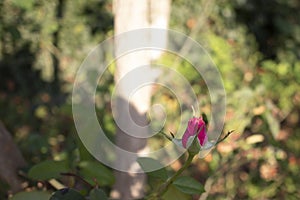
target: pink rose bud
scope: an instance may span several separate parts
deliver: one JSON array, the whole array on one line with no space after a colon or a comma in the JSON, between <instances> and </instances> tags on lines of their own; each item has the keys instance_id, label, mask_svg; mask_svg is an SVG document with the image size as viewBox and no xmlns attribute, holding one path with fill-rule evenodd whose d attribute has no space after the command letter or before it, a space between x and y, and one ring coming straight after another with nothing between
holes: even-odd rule
<instances>
[{"instance_id":1,"label":"pink rose bud","mask_svg":"<svg viewBox=\"0 0 300 200\"><path fill-rule=\"evenodd\" d=\"M182 144L184 148L187 148L187 144L190 137L197 136L200 146L204 146L207 141L208 140L206 130L206 125L202 117L196 118L198 117L194 117L189 120L187 128L182 138Z\"/></svg>"}]
</instances>

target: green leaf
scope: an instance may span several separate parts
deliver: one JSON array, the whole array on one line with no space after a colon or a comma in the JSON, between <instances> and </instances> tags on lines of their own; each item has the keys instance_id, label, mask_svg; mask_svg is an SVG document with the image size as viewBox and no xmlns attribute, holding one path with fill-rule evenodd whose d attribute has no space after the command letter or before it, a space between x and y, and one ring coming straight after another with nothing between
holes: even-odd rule
<instances>
[{"instance_id":1,"label":"green leaf","mask_svg":"<svg viewBox=\"0 0 300 200\"><path fill-rule=\"evenodd\" d=\"M204 113L200 114L202 115L203 120L208 128L209 125L209 122L206 114Z\"/></svg>"},{"instance_id":2,"label":"green leaf","mask_svg":"<svg viewBox=\"0 0 300 200\"><path fill-rule=\"evenodd\" d=\"M112 171L107 168L100 163L96 161L81 161L78 166L80 170L79 173L83 178L91 184L95 184L94 179L96 179L97 183L101 186L112 186L115 180Z\"/></svg>"},{"instance_id":3,"label":"green leaf","mask_svg":"<svg viewBox=\"0 0 300 200\"><path fill-rule=\"evenodd\" d=\"M8 200L49 200L50 196L52 195L47 192L41 191L33 191L29 192L22 192L18 193Z\"/></svg>"},{"instance_id":4,"label":"green leaf","mask_svg":"<svg viewBox=\"0 0 300 200\"><path fill-rule=\"evenodd\" d=\"M108 198L106 194L105 194L103 190L96 188L95 188L91 190L90 195L90 200L108 200Z\"/></svg>"},{"instance_id":5,"label":"green leaf","mask_svg":"<svg viewBox=\"0 0 300 200\"><path fill-rule=\"evenodd\" d=\"M51 197L50 200L85 200L84 196L83 196L77 191L73 189L68 188L64 188L64 189L59 190L54 193Z\"/></svg>"},{"instance_id":6,"label":"green leaf","mask_svg":"<svg viewBox=\"0 0 300 200\"><path fill-rule=\"evenodd\" d=\"M26 10L31 10L33 8L34 2L36 0L12 0L12 2L14 5Z\"/></svg>"},{"instance_id":7,"label":"green leaf","mask_svg":"<svg viewBox=\"0 0 300 200\"><path fill-rule=\"evenodd\" d=\"M184 193L182 192L172 185L171 184L167 191L163 196L162 199L165 200L191 200L192 198L192 196Z\"/></svg>"},{"instance_id":8,"label":"green leaf","mask_svg":"<svg viewBox=\"0 0 300 200\"><path fill-rule=\"evenodd\" d=\"M69 170L69 168L66 161L58 161L49 160L45 161L33 166L29 171L28 174L29 178L37 180L48 180L52 178L58 178L62 172L68 172Z\"/></svg>"},{"instance_id":9,"label":"green leaf","mask_svg":"<svg viewBox=\"0 0 300 200\"><path fill-rule=\"evenodd\" d=\"M204 192L205 191L203 185L199 183L199 182L194 179L190 177L180 177L174 181L173 184L177 189L187 194L200 194Z\"/></svg>"},{"instance_id":10,"label":"green leaf","mask_svg":"<svg viewBox=\"0 0 300 200\"><path fill-rule=\"evenodd\" d=\"M141 157L137 159L137 161L140 165L141 167L148 175L149 176L157 178L164 180L167 180L168 178L167 172L163 165L161 163L154 159L146 157ZM151 170L153 169L157 169L159 170L151 171Z\"/></svg>"}]
</instances>

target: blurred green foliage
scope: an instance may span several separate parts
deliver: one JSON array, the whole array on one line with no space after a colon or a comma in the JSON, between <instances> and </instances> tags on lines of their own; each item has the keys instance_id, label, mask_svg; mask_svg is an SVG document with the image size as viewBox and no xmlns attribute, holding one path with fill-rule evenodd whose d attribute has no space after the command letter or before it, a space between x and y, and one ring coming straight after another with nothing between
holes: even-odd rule
<instances>
[{"instance_id":1,"label":"blurred green foliage","mask_svg":"<svg viewBox=\"0 0 300 200\"><path fill-rule=\"evenodd\" d=\"M58 179L67 187L74 187L87 192L91 186L108 187L106 193L114 182L112 171L106 168L92 157L83 146L77 137L72 116L71 100L70 95L75 74L86 54L97 44L111 34L113 25L112 6L110 1L84 0L68 1L64 0L46 1L31 0L27 1L11 0L0 1L0 81L0 113L1 119L12 134L28 163L28 168L23 171L25 180L30 180L27 187L37 190L48 189L50 194L57 186L46 183L51 179ZM70 175L61 175L61 173L70 173L83 177L90 185L84 184L80 179ZM0 199L6 199L7 192L1 190ZM44 193L36 193L37 196L31 199L39 199L43 198ZM22 198L31 194L25 193L18 195ZM101 92L108 90L109 84L104 87ZM36 186L39 181L43 181L41 187ZM104 109L106 105L101 105L98 110ZM92 195L97 197L98 193L94 191ZM104 123L110 119L104 118ZM107 122L109 128L111 123Z\"/></svg>"},{"instance_id":2,"label":"blurred green foliage","mask_svg":"<svg viewBox=\"0 0 300 200\"><path fill-rule=\"evenodd\" d=\"M227 113L225 130L235 129L235 133L224 144L220 144L212 154L205 159L207 164L200 160L194 164L203 170L199 174L199 180L204 182L208 199L296 199L300 198L300 193L294 189L300 187L294 170L299 169L299 148L300 140L299 114L300 103L299 94L300 88L299 69L299 36L298 31L300 27L299 14L300 5L298 1L289 0L285 1L258 1L242 0L229 1L223 0L217 1L186 1L175 0L173 4L174 10L171 17L171 28L179 29L199 41L209 52L222 74L227 96Z\"/></svg>"},{"instance_id":3,"label":"blurred green foliage","mask_svg":"<svg viewBox=\"0 0 300 200\"><path fill-rule=\"evenodd\" d=\"M296 0L213 0L209 1L173 0L170 27L191 36L207 49L222 75L227 94L227 110L225 131L234 129L237 134L232 134L226 142L222 143L205 159L196 161L189 173L204 185L208 199L300 199L299 189L300 183L298 179L300 162L300 91L300 3ZM66 170L80 176L93 186L99 185L108 194L114 181L111 171L93 159L78 140L73 123L70 96L76 70L89 51L98 43L113 33L112 1L80 0L70 1L64 0L46 1L28 0L24 1L14 0L2 0L0 4L0 113L1 119L13 135L30 167L25 171L28 187L37 190L44 188L50 192L54 191L54 187L46 181L50 178L55 178L67 186L76 188L84 194L89 194L90 187L74 176L62 176L58 172ZM108 71L97 90L96 101L99 121L112 140L115 128L109 107L109 96L113 88L113 71ZM205 83L188 62L180 60L174 66L192 85L199 99L201 110L209 114L209 97ZM180 115L178 103L173 95L164 90L157 90L153 100L164 105L169 117L165 128L166 132L176 132ZM173 66L174 57L166 54L159 61L169 66ZM149 141L154 148L164 145L161 136ZM47 163L55 166L57 171L44 172L43 164ZM171 188L170 195L175 193L180 196L176 188ZM188 106L183 114L187 116L191 113ZM6 198L6 192L1 190L1 197ZM99 194L94 191L93 196L102 195L102 189ZM40 193L45 197L49 193ZM42 187L37 183L42 180Z\"/></svg>"}]
</instances>

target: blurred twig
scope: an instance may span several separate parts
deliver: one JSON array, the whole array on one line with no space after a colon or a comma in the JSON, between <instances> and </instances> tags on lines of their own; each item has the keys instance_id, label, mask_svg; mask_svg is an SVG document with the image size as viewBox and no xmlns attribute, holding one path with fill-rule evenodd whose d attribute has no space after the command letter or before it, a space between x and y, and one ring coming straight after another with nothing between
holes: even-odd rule
<instances>
[{"instance_id":1,"label":"blurred twig","mask_svg":"<svg viewBox=\"0 0 300 200\"><path fill-rule=\"evenodd\" d=\"M228 131L226 135L221 139L217 141L215 145L217 145L221 142L225 140L230 134L234 132L234 130L230 130L232 131Z\"/></svg>"},{"instance_id":2,"label":"blurred twig","mask_svg":"<svg viewBox=\"0 0 300 200\"><path fill-rule=\"evenodd\" d=\"M94 186L88 182L78 175L73 173L60 173L61 175L66 176L72 176L80 180L87 185L92 188L94 188Z\"/></svg>"}]
</instances>

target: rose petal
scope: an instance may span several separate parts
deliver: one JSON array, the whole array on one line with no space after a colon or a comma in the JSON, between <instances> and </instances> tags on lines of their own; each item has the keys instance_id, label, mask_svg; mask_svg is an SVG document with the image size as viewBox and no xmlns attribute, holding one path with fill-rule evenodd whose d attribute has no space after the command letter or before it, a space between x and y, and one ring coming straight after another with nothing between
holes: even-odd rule
<instances>
[{"instance_id":1,"label":"rose petal","mask_svg":"<svg viewBox=\"0 0 300 200\"><path fill-rule=\"evenodd\" d=\"M202 127L202 131L201 129L199 135L198 133L198 138L201 146L203 146L207 141L208 140L205 128Z\"/></svg>"},{"instance_id":2,"label":"rose petal","mask_svg":"<svg viewBox=\"0 0 300 200\"><path fill-rule=\"evenodd\" d=\"M188 139L192 136L194 135L190 134L189 130L187 129L184 134L182 138L182 145L185 149L186 148Z\"/></svg>"}]
</instances>

